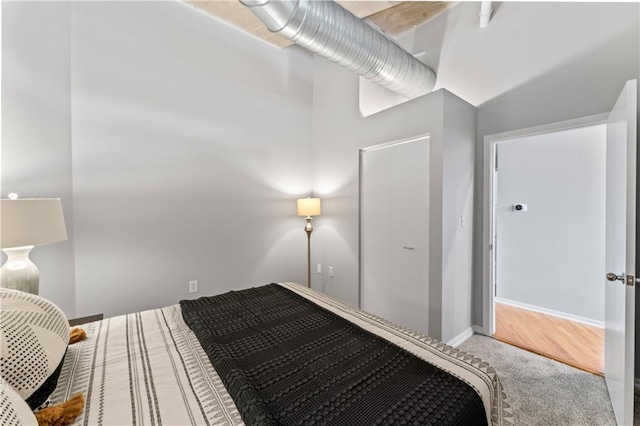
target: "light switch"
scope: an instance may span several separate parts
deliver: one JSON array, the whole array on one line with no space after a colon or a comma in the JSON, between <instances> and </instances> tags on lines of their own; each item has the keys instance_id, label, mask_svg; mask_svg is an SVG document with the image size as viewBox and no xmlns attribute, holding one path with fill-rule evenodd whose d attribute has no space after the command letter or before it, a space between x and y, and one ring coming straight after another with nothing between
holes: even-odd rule
<instances>
[{"instance_id":1,"label":"light switch","mask_svg":"<svg viewBox=\"0 0 640 426\"><path fill-rule=\"evenodd\" d=\"M320 274L322 273L322 265L318 263L317 266L317 273Z\"/></svg>"}]
</instances>

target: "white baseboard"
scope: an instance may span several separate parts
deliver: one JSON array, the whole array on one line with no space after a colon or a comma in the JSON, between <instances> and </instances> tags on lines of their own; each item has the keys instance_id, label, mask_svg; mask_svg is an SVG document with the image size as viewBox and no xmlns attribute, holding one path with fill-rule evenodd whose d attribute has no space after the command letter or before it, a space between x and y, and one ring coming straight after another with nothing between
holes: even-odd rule
<instances>
[{"instance_id":1,"label":"white baseboard","mask_svg":"<svg viewBox=\"0 0 640 426\"><path fill-rule=\"evenodd\" d=\"M474 334L473 328L471 327L459 334L449 341L447 343L449 346L456 347L460 345Z\"/></svg>"},{"instance_id":2,"label":"white baseboard","mask_svg":"<svg viewBox=\"0 0 640 426\"><path fill-rule=\"evenodd\" d=\"M494 301L500 303L524 309L549 315L573 321L600 328L604 328L604 322L562 312L525 303L502 298L495 297Z\"/></svg>"},{"instance_id":3,"label":"white baseboard","mask_svg":"<svg viewBox=\"0 0 640 426\"><path fill-rule=\"evenodd\" d=\"M488 335L488 333L486 333L483 327L475 325L473 325L472 328L473 334Z\"/></svg>"}]
</instances>

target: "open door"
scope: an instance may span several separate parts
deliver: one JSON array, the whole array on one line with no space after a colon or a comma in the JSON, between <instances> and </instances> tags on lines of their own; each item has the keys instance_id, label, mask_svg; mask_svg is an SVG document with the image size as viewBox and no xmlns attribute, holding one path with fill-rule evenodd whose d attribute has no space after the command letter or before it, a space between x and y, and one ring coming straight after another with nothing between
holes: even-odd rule
<instances>
[{"instance_id":1,"label":"open door","mask_svg":"<svg viewBox=\"0 0 640 426\"><path fill-rule=\"evenodd\" d=\"M627 82L611 113L607 122L606 211L606 231L605 264L607 275L605 283L605 376L617 423L621 425L631 425L633 421L635 290L636 275L635 264L636 201L636 148L637 80Z\"/></svg>"}]
</instances>

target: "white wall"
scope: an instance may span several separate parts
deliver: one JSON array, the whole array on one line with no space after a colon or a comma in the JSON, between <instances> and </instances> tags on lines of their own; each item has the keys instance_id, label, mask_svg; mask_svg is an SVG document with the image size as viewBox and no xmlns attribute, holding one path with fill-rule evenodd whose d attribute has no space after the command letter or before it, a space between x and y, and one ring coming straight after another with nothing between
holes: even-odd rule
<instances>
[{"instance_id":1,"label":"white wall","mask_svg":"<svg viewBox=\"0 0 640 426\"><path fill-rule=\"evenodd\" d=\"M15 192L23 198L62 198L68 241L35 247L29 256L40 270L40 294L54 302L69 316L74 316L76 310L75 295L73 203L71 174L70 61L70 4L53 2L3 2L2 49L2 162L0 167L1 195L5 199L8 193ZM1 262L6 258L3 253Z\"/></svg>"},{"instance_id":2,"label":"white wall","mask_svg":"<svg viewBox=\"0 0 640 426\"><path fill-rule=\"evenodd\" d=\"M485 114L493 113L498 120L509 119L514 126L541 120L555 120L555 116L568 106L571 110L565 114L590 115L595 101L614 102L617 97L608 93L613 90L620 91L617 80L622 76L627 79L634 77L637 66L638 22L638 4L601 2L496 2L490 23L484 30L478 26L479 2L464 2L403 36L400 43L415 52L425 51L424 61L437 71L436 89L443 87L471 103L486 109ZM539 102L553 95L555 104L541 110ZM511 108L503 109L507 101ZM591 89L578 91L578 87Z\"/></svg>"},{"instance_id":3,"label":"white wall","mask_svg":"<svg viewBox=\"0 0 640 426\"><path fill-rule=\"evenodd\" d=\"M63 197L70 242L35 248L33 258L41 268L43 294L61 306L69 316L103 313L108 316L176 303L182 299L284 280L304 281L306 266L304 221L296 216L295 199L310 194L312 57L296 47L280 51L224 25L179 2L112 2L34 3L3 3L3 104L3 187L30 195ZM48 252L53 262L67 246L70 250L53 268L35 256ZM200 291L192 295L187 292L189 280L199 280ZM66 284L51 287L50 280Z\"/></svg>"},{"instance_id":4,"label":"white wall","mask_svg":"<svg viewBox=\"0 0 640 426\"><path fill-rule=\"evenodd\" d=\"M498 144L497 205L497 296L510 301L522 303L600 323L604 321L604 299L605 191L606 125L599 125L519 138ZM517 202L527 203L528 212L515 212L511 206Z\"/></svg>"},{"instance_id":5,"label":"white wall","mask_svg":"<svg viewBox=\"0 0 640 426\"><path fill-rule=\"evenodd\" d=\"M495 91L478 105L478 145L482 145L484 136L519 129L605 112L611 109L627 80L638 77L638 4L628 3L502 3L488 29L503 33L504 41L493 45L495 52L491 55L502 55L513 60L492 69L490 80L494 84L501 75L508 81L512 75L519 79L518 83ZM482 226L484 218L482 211L482 196L478 195L474 209L480 213L475 216L474 276L476 280L474 298L474 324L481 325L483 320L482 267ZM482 150L476 150L476 194L481 194L484 170ZM483 61L488 66L473 75L484 76L491 62ZM518 70L523 62L534 67L528 71ZM502 18L507 11L513 12L506 20ZM511 36L504 33L509 28ZM480 87L486 82L478 81Z\"/></svg>"}]
</instances>

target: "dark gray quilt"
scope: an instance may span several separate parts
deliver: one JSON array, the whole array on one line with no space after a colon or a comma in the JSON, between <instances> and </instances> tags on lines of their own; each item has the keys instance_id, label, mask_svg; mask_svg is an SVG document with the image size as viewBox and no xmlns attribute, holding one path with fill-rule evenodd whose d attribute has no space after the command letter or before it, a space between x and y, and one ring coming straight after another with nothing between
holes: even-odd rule
<instances>
[{"instance_id":1,"label":"dark gray quilt","mask_svg":"<svg viewBox=\"0 0 640 426\"><path fill-rule=\"evenodd\" d=\"M481 399L469 385L444 371L279 285L271 285L180 302L184 320L194 332L233 399L247 425L306 425L311 424L346 425L486 425L486 416Z\"/></svg>"}]
</instances>

